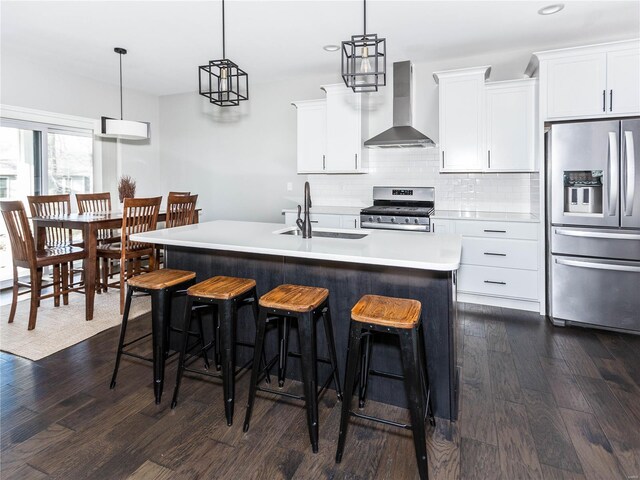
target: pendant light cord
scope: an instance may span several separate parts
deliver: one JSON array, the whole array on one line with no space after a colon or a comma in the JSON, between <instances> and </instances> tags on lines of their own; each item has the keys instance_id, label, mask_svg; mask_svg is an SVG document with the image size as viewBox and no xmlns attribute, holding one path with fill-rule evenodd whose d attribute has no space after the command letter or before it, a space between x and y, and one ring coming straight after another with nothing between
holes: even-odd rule
<instances>
[{"instance_id":1,"label":"pendant light cord","mask_svg":"<svg viewBox=\"0 0 640 480\"><path fill-rule=\"evenodd\" d=\"M225 46L225 4L224 0L222 0L222 37L223 55L223 59L226 59Z\"/></svg>"},{"instance_id":2,"label":"pendant light cord","mask_svg":"<svg viewBox=\"0 0 640 480\"><path fill-rule=\"evenodd\" d=\"M120 74L120 98L121 116L120 120L123 120L123 100L122 79L122 53L119 53Z\"/></svg>"},{"instance_id":3,"label":"pendant light cord","mask_svg":"<svg viewBox=\"0 0 640 480\"><path fill-rule=\"evenodd\" d=\"M367 8L366 4L366 0L364 0L364 35L366 36L367 29L366 26L366 8Z\"/></svg>"}]
</instances>

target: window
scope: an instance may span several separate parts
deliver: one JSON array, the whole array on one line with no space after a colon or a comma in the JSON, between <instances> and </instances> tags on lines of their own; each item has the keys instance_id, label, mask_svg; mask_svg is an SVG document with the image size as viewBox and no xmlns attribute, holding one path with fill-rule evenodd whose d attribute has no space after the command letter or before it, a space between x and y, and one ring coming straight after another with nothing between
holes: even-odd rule
<instances>
[{"instance_id":1,"label":"window","mask_svg":"<svg viewBox=\"0 0 640 480\"><path fill-rule=\"evenodd\" d=\"M0 199L22 200L28 210L27 195L88 193L93 191L94 168L93 131L88 129L65 127L50 124L7 119L1 118L0 123ZM12 263L5 222L0 222L0 283L12 277Z\"/></svg>"}]
</instances>

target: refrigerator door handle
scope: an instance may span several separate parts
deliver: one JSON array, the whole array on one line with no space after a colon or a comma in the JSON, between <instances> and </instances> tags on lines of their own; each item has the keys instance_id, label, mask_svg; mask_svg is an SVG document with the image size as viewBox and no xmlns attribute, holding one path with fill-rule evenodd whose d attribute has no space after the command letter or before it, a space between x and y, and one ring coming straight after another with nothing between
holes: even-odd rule
<instances>
[{"instance_id":1,"label":"refrigerator door handle","mask_svg":"<svg viewBox=\"0 0 640 480\"><path fill-rule=\"evenodd\" d=\"M623 240L640 240L640 234L626 233L616 233L602 232L579 230L571 229L555 228L555 234L560 235L577 237L598 238L604 239Z\"/></svg>"},{"instance_id":2,"label":"refrigerator door handle","mask_svg":"<svg viewBox=\"0 0 640 480\"><path fill-rule=\"evenodd\" d=\"M609 270L631 272L640 273L640 266L637 266L629 264L612 264L593 262L579 260L556 258L554 263L561 265L594 269L605 270Z\"/></svg>"},{"instance_id":3,"label":"refrigerator door handle","mask_svg":"<svg viewBox=\"0 0 640 480\"><path fill-rule=\"evenodd\" d=\"M618 188L619 174L618 167L619 163L618 159L617 132L608 132L609 140L608 164L609 184L609 199L608 212L609 216L616 216L616 206L618 202Z\"/></svg>"},{"instance_id":4,"label":"refrigerator door handle","mask_svg":"<svg viewBox=\"0 0 640 480\"><path fill-rule=\"evenodd\" d=\"M635 153L633 131L624 131L625 145L626 169L625 182L625 200L624 216L632 216L635 193Z\"/></svg>"}]
</instances>

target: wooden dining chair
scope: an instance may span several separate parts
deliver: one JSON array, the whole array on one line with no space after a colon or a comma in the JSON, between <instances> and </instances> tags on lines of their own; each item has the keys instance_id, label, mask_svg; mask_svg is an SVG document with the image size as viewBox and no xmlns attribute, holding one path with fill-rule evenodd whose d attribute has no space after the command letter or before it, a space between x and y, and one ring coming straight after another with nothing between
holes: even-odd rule
<instances>
[{"instance_id":1,"label":"wooden dining chair","mask_svg":"<svg viewBox=\"0 0 640 480\"><path fill-rule=\"evenodd\" d=\"M185 225L189 225L195 223L196 215L196 206L198 195L182 194L177 194L174 192L170 192L167 200L166 219L165 224L167 229Z\"/></svg>"},{"instance_id":2,"label":"wooden dining chair","mask_svg":"<svg viewBox=\"0 0 640 480\"><path fill-rule=\"evenodd\" d=\"M193 220L195 214L195 202L197 199L197 195L195 195L195 199L192 204L189 201L185 201L185 197L192 198L190 192L178 192L170 191L168 195L167 206L167 214L164 226L169 228L198 222ZM164 249L160 247L156 247L156 257L158 268L164 267ZM193 215L188 215L192 208L193 210Z\"/></svg>"},{"instance_id":3,"label":"wooden dining chair","mask_svg":"<svg viewBox=\"0 0 640 480\"><path fill-rule=\"evenodd\" d=\"M28 330L35 329L37 310L41 300L52 297L59 299L60 295L67 296L69 292L79 290L68 285L68 265L74 261L85 258L86 254L84 249L69 245L61 245L41 251L36 251L36 244L30 228L24 205L21 201L1 201L0 207L7 229L11 247L13 264L13 281L12 302L9 317L9 323L13 323L19 296L31 292L31 297ZM53 266L54 274L53 283L43 285L42 280L43 267ZM18 267L29 269L31 279L28 283L20 281L18 275ZM42 289L53 286L54 292L50 294L42 295ZM19 287L28 287L25 291L19 293Z\"/></svg>"},{"instance_id":4,"label":"wooden dining chair","mask_svg":"<svg viewBox=\"0 0 640 480\"><path fill-rule=\"evenodd\" d=\"M93 213L106 213L112 211L111 195L109 191L101 193L94 193L76 194L76 198L79 214ZM114 275L113 260L105 258L97 258L96 273L96 288L99 293L108 291L108 285L101 282L101 270L100 266L102 263L102 269L107 271L107 278L113 278ZM120 237L118 229L99 229L97 232L97 240L99 244L106 243L115 243L120 241Z\"/></svg>"},{"instance_id":5,"label":"wooden dining chair","mask_svg":"<svg viewBox=\"0 0 640 480\"><path fill-rule=\"evenodd\" d=\"M71 213L70 194L59 194L57 195L48 195L28 196L27 198L32 216L47 217L45 216L67 215ZM73 231L65 228L48 226L43 228L44 236L44 248L49 249L72 246L83 247L82 241L77 239L75 244L73 238ZM74 285L74 274L83 272L80 270L74 270L72 265L70 265L64 270L68 272L70 285ZM63 295L63 303L68 305L68 295ZM55 306L59 305L59 297L54 297ZM55 277L56 271L54 268L54 282L56 281Z\"/></svg>"},{"instance_id":6,"label":"wooden dining chair","mask_svg":"<svg viewBox=\"0 0 640 480\"><path fill-rule=\"evenodd\" d=\"M115 260L119 260L119 281L109 284L109 286L117 286L120 290L120 315L124 311L125 288L127 279L142 273L155 270L156 266L154 245L130 240L132 234L155 230L157 226L157 221L162 197L154 197L152 198L125 198L123 205L123 220L121 230L121 242L98 245L97 252L99 257ZM143 258L148 258L148 267L142 267ZM108 284L108 279L103 270L103 283Z\"/></svg>"}]
</instances>

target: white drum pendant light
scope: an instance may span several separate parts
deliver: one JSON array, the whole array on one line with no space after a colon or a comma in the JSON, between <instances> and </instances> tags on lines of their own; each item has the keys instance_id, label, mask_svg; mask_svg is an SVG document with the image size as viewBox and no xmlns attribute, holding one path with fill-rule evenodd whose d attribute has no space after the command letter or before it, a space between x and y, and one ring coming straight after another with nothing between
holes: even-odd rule
<instances>
[{"instance_id":1,"label":"white drum pendant light","mask_svg":"<svg viewBox=\"0 0 640 480\"><path fill-rule=\"evenodd\" d=\"M150 138L150 123L146 122L132 121L123 119L123 103L122 80L122 55L127 55L127 50L123 48L117 47L113 50L119 55L120 65L120 119L116 119L108 117L101 117L101 136L113 138L132 140L145 140Z\"/></svg>"}]
</instances>

